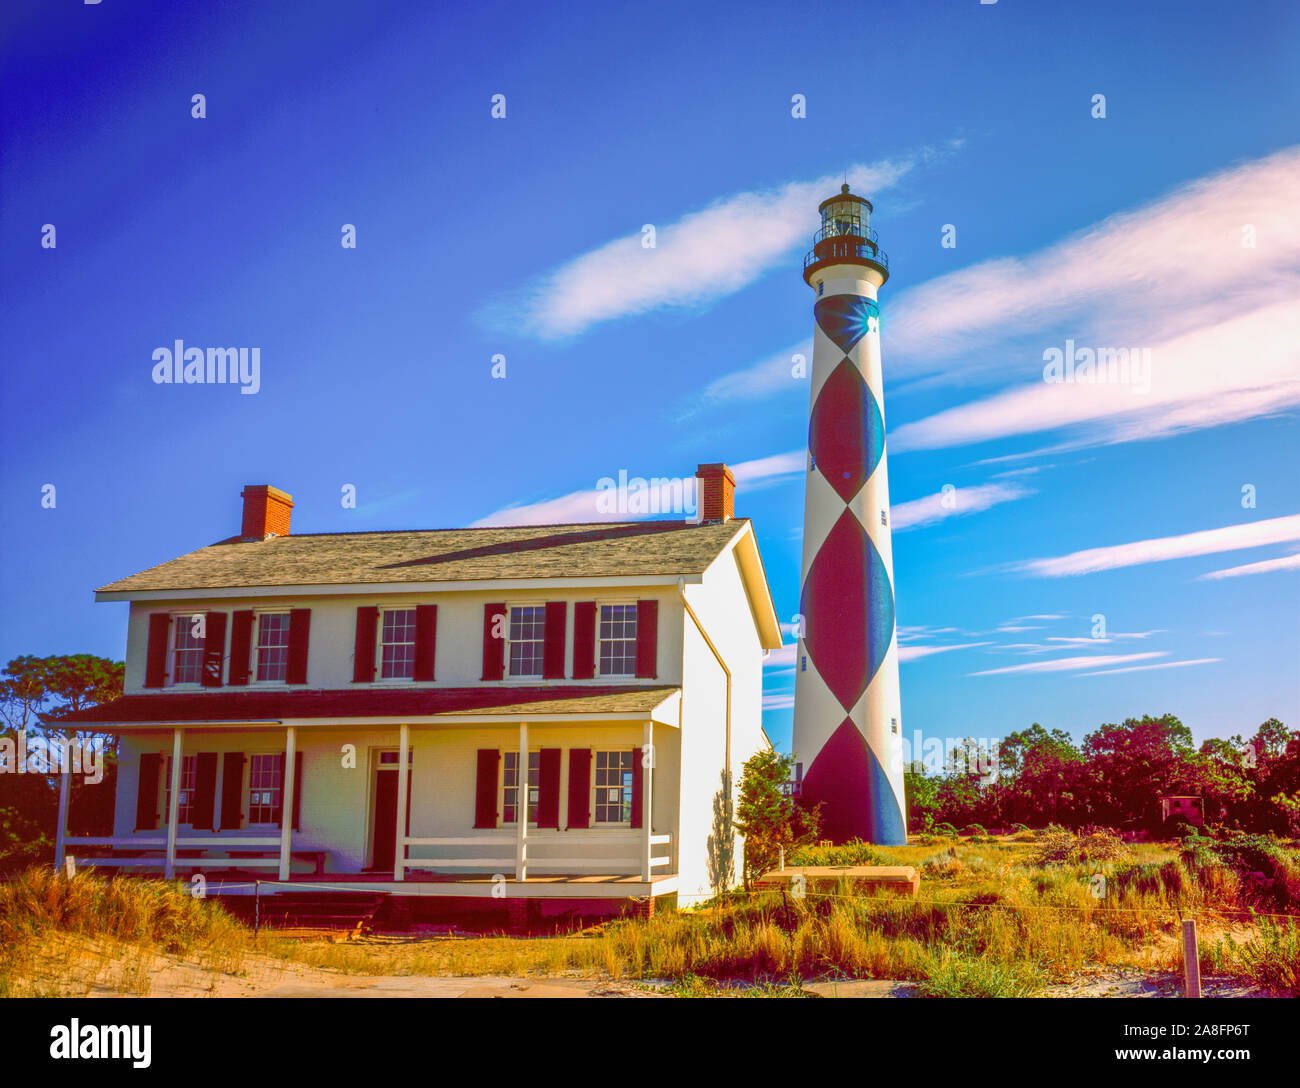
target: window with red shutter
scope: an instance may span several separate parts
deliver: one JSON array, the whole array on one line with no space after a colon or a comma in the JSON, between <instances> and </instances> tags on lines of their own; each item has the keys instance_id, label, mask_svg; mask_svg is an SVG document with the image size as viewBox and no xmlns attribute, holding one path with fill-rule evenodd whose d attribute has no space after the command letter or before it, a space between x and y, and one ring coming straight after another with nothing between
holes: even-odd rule
<instances>
[{"instance_id":1,"label":"window with red shutter","mask_svg":"<svg viewBox=\"0 0 1300 1088\"><path fill-rule=\"evenodd\" d=\"M545 607L543 679L564 679L565 648L567 616L567 602L548 602Z\"/></svg>"},{"instance_id":2,"label":"window with red shutter","mask_svg":"<svg viewBox=\"0 0 1300 1088\"><path fill-rule=\"evenodd\" d=\"M228 684L234 686L243 686L248 684L250 675L251 645L254 614L253 610L241 610L233 613L232 617L230 659L228 669Z\"/></svg>"},{"instance_id":3,"label":"window with red shutter","mask_svg":"<svg viewBox=\"0 0 1300 1088\"><path fill-rule=\"evenodd\" d=\"M354 659L354 683L373 682L375 675L376 639L379 609L375 606L362 606L357 608Z\"/></svg>"},{"instance_id":4,"label":"window with red shutter","mask_svg":"<svg viewBox=\"0 0 1300 1088\"><path fill-rule=\"evenodd\" d=\"M498 749L481 749L477 751L475 809L474 828L495 828L497 824L498 769L500 754Z\"/></svg>"},{"instance_id":5,"label":"window with red shutter","mask_svg":"<svg viewBox=\"0 0 1300 1088\"><path fill-rule=\"evenodd\" d=\"M288 660L285 680L290 684L306 684L307 678L311 609L294 609L290 611Z\"/></svg>"},{"instance_id":6,"label":"window with red shutter","mask_svg":"<svg viewBox=\"0 0 1300 1088\"><path fill-rule=\"evenodd\" d=\"M591 752L591 748L574 748L570 750L569 771L567 825L568 829L584 829L589 827Z\"/></svg>"},{"instance_id":7,"label":"window with red shutter","mask_svg":"<svg viewBox=\"0 0 1300 1088\"><path fill-rule=\"evenodd\" d=\"M483 636L483 670L482 677L483 681L502 680L504 673L504 659L506 612L506 605L503 603L485 604Z\"/></svg>"},{"instance_id":8,"label":"window with red shutter","mask_svg":"<svg viewBox=\"0 0 1300 1088\"><path fill-rule=\"evenodd\" d=\"M637 677L653 679L657 677L657 634L658 600L640 600L637 605Z\"/></svg>"},{"instance_id":9,"label":"window with red shutter","mask_svg":"<svg viewBox=\"0 0 1300 1088\"><path fill-rule=\"evenodd\" d=\"M594 677L595 671L596 602L575 602L572 679L590 679Z\"/></svg>"},{"instance_id":10,"label":"window with red shutter","mask_svg":"<svg viewBox=\"0 0 1300 1088\"><path fill-rule=\"evenodd\" d=\"M168 613L156 613L149 616L148 639L146 658L146 673L144 686L152 688L164 687L166 675L166 666L171 618Z\"/></svg>"},{"instance_id":11,"label":"window with red shutter","mask_svg":"<svg viewBox=\"0 0 1300 1088\"><path fill-rule=\"evenodd\" d=\"M207 687L221 687L222 681L227 621L227 614L223 612L208 612L206 616L201 685Z\"/></svg>"},{"instance_id":12,"label":"window with red shutter","mask_svg":"<svg viewBox=\"0 0 1300 1088\"><path fill-rule=\"evenodd\" d=\"M434 681L435 677L436 636L437 624L437 605L420 605L416 607L415 656L413 679L417 681Z\"/></svg>"}]
</instances>

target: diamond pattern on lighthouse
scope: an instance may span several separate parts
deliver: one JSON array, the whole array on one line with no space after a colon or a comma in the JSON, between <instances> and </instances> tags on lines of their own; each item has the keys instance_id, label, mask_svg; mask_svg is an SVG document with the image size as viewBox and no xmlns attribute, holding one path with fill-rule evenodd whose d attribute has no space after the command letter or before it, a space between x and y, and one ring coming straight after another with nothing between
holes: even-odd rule
<instances>
[{"instance_id":1,"label":"diamond pattern on lighthouse","mask_svg":"<svg viewBox=\"0 0 1300 1088\"><path fill-rule=\"evenodd\" d=\"M882 663L892 640L894 621L893 593L885 563L856 516L846 508L815 555L804 583L801 604L807 630L804 642L813 666L847 713L853 707Z\"/></svg>"},{"instance_id":2,"label":"diamond pattern on lighthouse","mask_svg":"<svg viewBox=\"0 0 1300 1088\"><path fill-rule=\"evenodd\" d=\"M884 451L884 422L879 406L857 367L846 355L821 387L812 410L809 432L809 448L819 470L844 502L850 502L874 471Z\"/></svg>"},{"instance_id":3,"label":"diamond pattern on lighthouse","mask_svg":"<svg viewBox=\"0 0 1300 1088\"><path fill-rule=\"evenodd\" d=\"M878 318L879 310L876 302L864 296L849 294L827 296L816 303L814 313L816 322L838 347L847 355L868 331L870 318Z\"/></svg>"}]
</instances>

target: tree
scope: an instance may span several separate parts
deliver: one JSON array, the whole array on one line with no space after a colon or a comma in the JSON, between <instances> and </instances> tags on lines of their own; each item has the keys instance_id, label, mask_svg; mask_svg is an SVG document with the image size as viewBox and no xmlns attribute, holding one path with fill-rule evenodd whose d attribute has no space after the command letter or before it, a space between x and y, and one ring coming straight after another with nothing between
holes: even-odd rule
<instances>
[{"instance_id":1,"label":"tree","mask_svg":"<svg viewBox=\"0 0 1300 1088\"><path fill-rule=\"evenodd\" d=\"M124 663L85 654L44 657L24 656L12 659L0 675L0 715L4 721L0 739L0 763L17 751L20 732L30 755L26 767L4 769L24 772L0 774L0 869L51 856L57 822L59 775L50 773L44 754L49 748L69 740L103 745L103 777L97 784L70 775L69 827L75 832L98 833L110 829L116 778L115 737L58 726L61 715L115 699L122 693Z\"/></svg>"},{"instance_id":2,"label":"tree","mask_svg":"<svg viewBox=\"0 0 1300 1088\"><path fill-rule=\"evenodd\" d=\"M1159 798L1163 795L1186 791L1186 762L1194 752L1191 731L1170 713L1156 718L1128 719L1122 724L1107 724L1085 737L1083 751L1087 759L1093 805L1100 822L1118 825L1143 821L1154 825L1159 815Z\"/></svg>"},{"instance_id":3,"label":"tree","mask_svg":"<svg viewBox=\"0 0 1300 1088\"><path fill-rule=\"evenodd\" d=\"M770 750L757 752L743 765L740 794L735 813L736 824L745 836L742 869L745 889L749 889L753 876L776 866L781 846L789 849L816 841L820 823L820 805L810 810L790 795L789 785L793 772L795 757Z\"/></svg>"},{"instance_id":4,"label":"tree","mask_svg":"<svg viewBox=\"0 0 1300 1088\"><path fill-rule=\"evenodd\" d=\"M917 761L904 770L904 785L906 809L912 830L929 831L933 825L937 811L937 796L940 779L927 776L920 761Z\"/></svg>"}]
</instances>

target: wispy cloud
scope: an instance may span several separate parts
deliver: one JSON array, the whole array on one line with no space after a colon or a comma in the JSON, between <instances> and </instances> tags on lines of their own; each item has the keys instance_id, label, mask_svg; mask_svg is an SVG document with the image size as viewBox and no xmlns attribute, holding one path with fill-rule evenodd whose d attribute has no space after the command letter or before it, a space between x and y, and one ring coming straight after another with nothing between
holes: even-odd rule
<instances>
[{"instance_id":1,"label":"wispy cloud","mask_svg":"<svg viewBox=\"0 0 1300 1088\"><path fill-rule=\"evenodd\" d=\"M956 650L967 649L992 645L990 642L974 642L970 643L947 645L934 645L900 644L898 650L898 660L902 663Z\"/></svg>"},{"instance_id":2,"label":"wispy cloud","mask_svg":"<svg viewBox=\"0 0 1300 1088\"><path fill-rule=\"evenodd\" d=\"M762 710L768 710L791 709L794 705L794 695L791 693L775 693L773 694L765 694L762 698Z\"/></svg>"},{"instance_id":3,"label":"wispy cloud","mask_svg":"<svg viewBox=\"0 0 1300 1088\"><path fill-rule=\"evenodd\" d=\"M940 492L891 506L891 525L895 532L935 523L950 517L980 512L996 505L1025 497L1035 493L1031 490L1014 484L986 484Z\"/></svg>"},{"instance_id":4,"label":"wispy cloud","mask_svg":"<svg viewBox=\"0 0 1300 1088\"><path fill-rule=\"evenodd\" d=\"M1293 298L1296 270L1300 263L1300 222L1293 212L1300 195L1300 148L1291 148L1196 181L1134 210L1116 214L1029 257L988 260L927 282L897 297L886 328L891 343L908 356L907 367L944 369L943 357L1005 337L1009 330L1041 329L1062 319L1090 319L1099 312L1150 330L1157 324L1171 329L1194 326L1199 302L1212 302L1218 312L1240 311L1241 305L1225 299L1253 298L1252 309L1266 302ZM1254 247L1248 246L1243 225L1254 227Z\"/></svg>"},{"instance_id":5,"label":"wispy cloud","mask_svg":"<svg viewBox=\"0 0 1300 1088\"><path fill-rule=\"evenodd\" d=\"M513 505L498 510L472 523L472 528L511 525L547 525L634 521L640 518L673 518L672 514L647 514L641 515L601 510L599 501L604 493L595 487L568 493L564 495L531 503ZM756 490L783 482L804 471L805 455L800 451L792 451L739 463L731 467L736 480L737 492ZM608 474L612 480L618 475L616 468Z\"/></svg>"},{"instance_id":6,"label":"wispy cloud","mask_svg":"<svg viewBox=\"0 0 1300 1088\"><path fill-rule=\"evenodd\" d=\"M1084 446L1146 439L1280 413L1300 405L1300 304L1285 302L1249 311L1150 346L1150 388L1121 382L1047 383L1036 373L1027 383L983 399L950 408L895 429L890 446L895 452L949 447L1064 428L1078 428L1066 440L1040 450L1036 454L1058 453ZM1300 294L1299 275L1292 286Z\"/></svg>"},{"instance_id":7,"label":"wispy cloud","mask_svg":"<svg viewBox=\"0 0 1300 1088\"><path fill-rule=\"evenodd\" d=\"M697 396L685 404L678 419L687 418L703 409L732 402L747 401L768 397L787 390L800 389L806 398L808 394L807 375L811 372L812 338L807 338L765 358L752 366L721 376L713 381ZM805 366L803 379L795 378L795 356L802 356Z\"/></svg>"},{"instance_id":8,"label":"wispy cloud","mask_svg":"<svg viewBox=\"0 0 1300 1088\"><path fill-rule=\"evenodd\" d=\"M797 649L797 643L787 643L769 653L762 663L765 670L793 670L796 661Z\"/></svg>"},{"instance_id":9,"label":"wispy cloud","mask_svg":"<svg viewBox=\"0 0 1300 1088\"><path fill-rule=\"evenodd\" d=\"M817 225L816 206L828 193L837 190L843 175L828 175L761 191L741 192L671 222L656 224L655 248L643 248L641 231L613 240L560 266L534 286L523 304L510 303L517 316L522 307L524 328L541 338L554 339L580 334L596 324L665 307L704 305L742 289L808 242ZM848 179L857 192L877 193L895 184L914 164L910 158L851 167Z\"/></svg>"},{"instance_id":10,"label":"wispy cloud","mask_svg":"<svg viewBox=\"0 0 1300 1088\"><path fill-rule=\"evenodd\" d=\"M1205 573L1199 576L1199 580L1220 579L1265 573L1269 573L1280 570L1300 569L1300 553Z\"/></svg>"},{"instance_id":11,"label":"wispy cloud","mask_svg":"<svg viewBox=\"0 0 1300 1088\"><path fill-rule=\"evenodd\" d=\"M1122 655L1084 655L1037 661L972 673L968 676L983 676L1028 673L1043 673L1081 670L1158 657L1167 656L1167 652L1151 652Z\"/></svg>"},{"instance_id":12,"label":"wispy cloud","mask_svg":"<svg viewBox=\"0 0 1300 1088\"><path fill-rule=\"evenodd\" d=\"M1008 569L1045 577L1056 577L1086 574L1106 570L1300 540L1300 514L1191 533L1078 551L1061 557L1036 559L1011 564Z\"/></svg>"},{"instance_id":13,"label":"wispy cloud","mask_svg":"<svg viewBox=\"0 0 1300 1088\"><path fill-rule=\"evenodd\" d=\"M985 261L917 287L897 297L885 328L894 373L942 372L945 382L1017 370L1024 383L972 403L962 404L897 428L890 439L893 452L957 446L999 438L1069 428L1062 441L1033 452L1033 456L1166 435L1290 411L1300 404L1300 229L1293 210L1300 197L1300 148L1292 148L1198 181L1134 211L1114 215L1091 228L1025 258ZM1062 346L1067 336L1081 346L1150 349L1150 385L1109 383L1044 383L1042 350Z\"/></svg>"},{"instance_id":14,"label":"wispy cloud","mask_svg":"<svg viewBox=\"0 0 1300 1088\"><path fill-rule=\"evenodd\" d=\"M1177 668L1217 662L1222 659L1216 658L1205 658L1135 666L1081 673L1080 676L1104 676L1157 669Z\"/></svg>"}]
</instances>

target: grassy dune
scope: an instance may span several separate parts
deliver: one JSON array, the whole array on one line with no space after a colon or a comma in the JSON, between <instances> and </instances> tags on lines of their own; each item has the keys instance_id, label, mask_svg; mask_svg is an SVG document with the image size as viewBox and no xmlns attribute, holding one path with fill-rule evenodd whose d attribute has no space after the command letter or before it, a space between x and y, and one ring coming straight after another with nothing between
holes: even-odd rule
<instances>
[{"instance_id":1,"label":"grassy dune","mask_svg":"<svg viewBox=\"0 0 1300 1088\"><path fill-rule=\"evenodd\" d=\"M251 960L380 975L565 975L673 979L679 993L711 992L712 984L736 979L761 984L765 993L790 993L802 978L870 978L916 980L923 994L938 996L1020 996L1109 967L1157 974L1181 971L1180 918L1198 918L1203 973L1245 980L1278 992L1300 994L1300 866L1284 850L1262 863L1251 853L1246 864L1273 864L1265 882L1201 848L1153 844L1126 847L1106 838L1087 840L1061 834L887 848L855 846L807 852L797 860L818 865L852 861L918 865L924 875L919 899L855 895L843 887L799 899L774 893L735 897L693 911L608 923L576 935L546 938L381 936L354 942L292 940L265 931L258 937L214 903L191 899L180 884L81 875L71 880L37 868L0 887L0 994L61 992L56 977L65 956L69 973L89 942L109 945L127 966L117 976L121 992L135 992L149 955L158 951L196 963L211 973L239 974Z\"/></svg>"}]
</instances>

